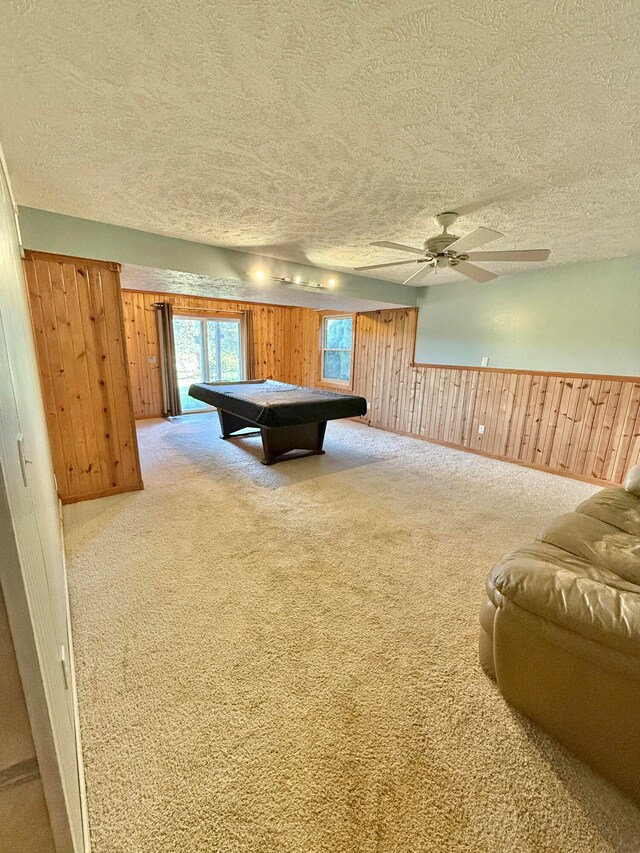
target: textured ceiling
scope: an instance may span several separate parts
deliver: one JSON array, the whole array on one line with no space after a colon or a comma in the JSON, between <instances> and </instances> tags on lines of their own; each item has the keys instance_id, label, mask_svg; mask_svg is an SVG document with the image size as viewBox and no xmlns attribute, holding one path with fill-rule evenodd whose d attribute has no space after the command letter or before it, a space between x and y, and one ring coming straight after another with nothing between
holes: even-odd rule
<instances>
[{"instance_id":1,"label":"textured ceiling","mask_svg":"<svg viewBox=\"0 0 640 853\"><path fill-rule=\"evenodd\" d=\"M446 208L466 214L454 231L461 234L481 224L506 233L491 249L550 247L552 263L619 256L640 250L637 210L640 187L638 120L640 6L636 0L433 0L283 0L226 2L110 0L100 4L78 0L4 0L0 41L0 130L19 203L192 240L259 251L265 254L337 269L401 258L396 252L368 247L369 240L388 239L415 244L437 231L430 217ZM403 267L375 272L376 277L403 280ZM511 264L491 268L512 273L520 268Z\"/></svg>"},{"instance_id":2,"label":"textured ceiling","mask_svg":"<svg viewBox=\"0 0 640 853\"><path fill-rule=\"evenodd\" d=\"M326 289L319 292L313 289L305 289L269 281L259 284L235 280L216 278L181 272L152 268L130 264L122 264L121 283L125 289L186 294L220 299L306 307L319 310L334 310L350 312L372 311L399 307L397 303L380 302L367 299L345 297Z\"/></svg>"}]
</instances>

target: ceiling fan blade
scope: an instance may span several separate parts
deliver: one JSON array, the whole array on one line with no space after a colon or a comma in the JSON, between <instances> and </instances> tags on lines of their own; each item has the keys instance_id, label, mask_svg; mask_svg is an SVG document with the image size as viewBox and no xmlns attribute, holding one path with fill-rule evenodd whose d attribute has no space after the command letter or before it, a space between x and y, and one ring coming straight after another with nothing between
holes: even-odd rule
<instances>
[{"instance_id":1,"label":"ceiling fan blade","mask_svg":"<svg viewBox=\"0 0 640 853\"><path fill-rule=\"evenodd\" d=\"M505 236L502 233L485 228L480 227L459 239L447 247L447 251L453 251L459 254Z\"/></svg>"},{"instance_id":2,"label":"ceiling fan blade","mask_svg":"<svg viewBox=\"0 0 640 853\"><path fill-rule=\"evenodd\" d=\"M538 250L521 250L488 252L474 252L468 253L468 258L475 261L525 261L529 262L540 261L546 261L550 254L550 249Z\"/></svg>"},{"instance_id":3,"label":"ceiling fan blade","mask_svg":"<svg viewBox=\"0 0 640 853\"><path fill-rule=\"evenodd\" d=\"M361 266L353 268L354 270L359 271L375 269L392 266L410 264L414 264L418 262L412 258L411 260L383 263L378 264Z\"/></svg>"},{"instance_id":4,"label":"ceiling fan blade","mask_svg":"<svg viewBox=\"0 0 640 853\"><path fill-rule=\"evenodd\" d=\"M434 268L433 264L426 264L420 266L417 271L408 277L403 283L405 285L411 281L418 276L424 274L425 276L433 272Z\"/></svg>"},{"instance_id":5,"label":"ceiling fan blade","mask_svg":"<svg viewBox=\"0 0 640 853\"><path fill-rule=\"evenodd\" d=\"M376 246L390 248L398 250L407 251L418 254L424 255L424 249L417 248L408 246L405 245L387 241L378 241L370 243L371 246Z\"/></svg>"},{"instance_id":6,"label":"ceiling fan blade","mask_svg":"<svg viewBox=\"0 0 640 853\"><path fill-rule=\"evenodd\" d=\"M496 278L497 275L465 261L459 261L453 266L449 265L452 270L457 271L469 278L477 282L485 282Z\"/></svg>"}]
</instances>

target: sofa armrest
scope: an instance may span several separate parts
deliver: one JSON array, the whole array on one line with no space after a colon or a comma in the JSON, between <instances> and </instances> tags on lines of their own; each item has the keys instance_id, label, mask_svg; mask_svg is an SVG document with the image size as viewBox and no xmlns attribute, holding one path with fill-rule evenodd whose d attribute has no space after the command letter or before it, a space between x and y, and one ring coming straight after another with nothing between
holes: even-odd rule
<instances>
[{"instance_id":1,"label":"sofa armrest","mask_svg":"<svg viewBox=\"0 0 640 853\"><path fill-rule=\"evenodd\" d=\"M640 661L637 657L601 645L527 611L506 599L495 615L493 650L498 687L507 701L559 740L571 751L640 803L640 727L637 722L640 705Z\"/></svg>"}]
</instances>

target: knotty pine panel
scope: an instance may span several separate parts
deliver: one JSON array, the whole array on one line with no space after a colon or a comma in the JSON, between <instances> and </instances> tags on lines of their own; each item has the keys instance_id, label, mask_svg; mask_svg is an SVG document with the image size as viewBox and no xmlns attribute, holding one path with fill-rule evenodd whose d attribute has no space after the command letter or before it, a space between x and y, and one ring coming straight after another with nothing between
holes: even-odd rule
<instances>
[{"instance_id":1,"label":"knotty pine panel","mask_svg":"<svg viewBox=\"0 0 640 853\"><path fill-rule=\"evenodd\" d=\"M417 309L393 309L356 315L354 392L365 396L371 407L364 420L372 426L409 434L518 463L601 483L621 483L628 468L640 461L640 377L571 376L498 369L412 365L417 321ZM484 435L479 435L479 425L485 425Z\"/></svg>"},{"instance_id":2,"label":"knotty pine panel","mask_svg":"<svg viewBox=\"0 0 640 853\"><path fill-rule=\"evenodd\" d=\"M118 265L109 263L26 251L24 266L43 396L59 495L64 503L142 488L142 483L125 348L123 318Z\"/></svg>"},{"instance_id":3,"label":"knotty pine panel","mask_svg":"<svg viewBox=\"0 0 640 853\"><path fill-rule=\"evenodd\" d=\"M216 312L234 312L251 311L253 320L253 369L255 379L269 378L300 385L314 385L315 373L317 313L313 309L237 302L177 294L127 290L122 290L122 298L126 340L135 418L161 417L162 411L162 399L157 324L153 303L163 301L171 303L175 312L204 312L214 317ZM155 362L149 362L149 357L155 358Z\"/></svg>"}]
</instances>

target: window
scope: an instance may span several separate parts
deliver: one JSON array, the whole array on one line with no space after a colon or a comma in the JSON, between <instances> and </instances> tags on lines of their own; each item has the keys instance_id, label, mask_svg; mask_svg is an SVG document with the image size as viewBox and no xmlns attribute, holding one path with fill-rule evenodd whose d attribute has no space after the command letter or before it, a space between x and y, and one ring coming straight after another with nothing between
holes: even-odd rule
<instances>
[{"instance_id":1,"label":"window","mask_svg":"<svg viewBox=\"0 0 640 853\"><path fill-rule=\"evenodd\" d=\"M321 377L324 382L350 384L351 380L353 333L353 316L324 316L322 323L322 363Z\"/></svg>"},{"instance_id":2,"label":"window","mask_svg":"<svg viewBox=\"0 0 640 853\"><path fill-rule=\"evenodd\" d=\"M176 357L176 365L182 412L204 411L203 403L188 396L188 390L191 383L240 380L244 376L241 340L241 319L213 319L190 316L174 316L173 323Z\"/></svg>"}]
</instances>

